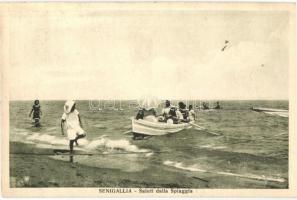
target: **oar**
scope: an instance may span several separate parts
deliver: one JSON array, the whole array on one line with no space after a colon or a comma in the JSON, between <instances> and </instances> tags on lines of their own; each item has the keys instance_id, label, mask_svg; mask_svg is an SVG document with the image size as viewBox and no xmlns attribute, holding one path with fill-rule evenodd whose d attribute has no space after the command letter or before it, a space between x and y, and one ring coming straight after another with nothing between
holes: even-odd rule
<instances>
[{"instance_id":1,"label":"oar","mask_svg":"<svg viewBox=\"0 0 297 200\"><path fill-rule=\"evenodd\" d=\"M195 127L199 128L199 130L201 130L207 133L214 134L212 135L220 136L221 134L210 131L209 131L204 127L198 125L192 122L189 122L189 124L193 125Z\"/></svg>"},{"instance_id":2,"label":"oar","mask_svg":"<svg viewBox=\"0 0 297 200\"><path fill-rule=\"evenodd\" d=\"M207 129L203 127L192 122L190 122L188 123L202 130L205 129Z\"/></svg>"},{"instance_id":3,"label":"oar","mask_svg":"<svg viewBox=\"0 0 297 200\"><path fill-rule=\"evenodd\" d=\"M123 132L123 134L127 134L133 132L130 130Z\"/></svg>"}]
</instances>

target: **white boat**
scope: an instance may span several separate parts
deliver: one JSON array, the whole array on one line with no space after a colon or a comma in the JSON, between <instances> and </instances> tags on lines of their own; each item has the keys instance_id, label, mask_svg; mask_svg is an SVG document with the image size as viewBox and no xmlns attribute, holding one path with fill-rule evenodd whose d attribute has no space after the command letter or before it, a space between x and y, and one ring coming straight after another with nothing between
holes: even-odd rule
<instances>
[{"instance_id":1,"label":"white boat","mask_svg":"<svg viewBox=\"0 0 297 200\"><path fill-rule=\"evenodd\" d=\"M288 112L288 110L280 109L269 108L257 107L252 107L252 110L260 112Z\"/></svg>"},{"instance_id":2,"label":"white boat","mask_svg":"<svg viewBox=\"0 0 297 200\"><path fill-rule=\"evenodd\" d=\"M270 115L285 117L289 117L289 114L288 110L280 109L268 108L256 107L252 107L252 110L258 112L263 112Z\"/></svg>"},{"instance_id":3,"label":"white boat","mask_svg":"<svg viewBox=\"0 0 297 200\"><path fill-rule=\"evenodd\" d=\"M288 118L289 117L289 113L287 112L264 112L264 113L272 115L275 115L283 117L287 117Z\"/></svg>"},{"instance_id":4,"label":"white boat","mask_svg":"<svg viewBox=\"0 0 297 200\"><path fill-rule=\"evenodd\" d=\"M132 132L137 134L153 136L164 135L171 133L175 133L185 129L191 128L191 124L187 123L175 124L170 124L162 122L153 122L145 120L140 119L136 120L135 118L131 118L132 122Z\"/></svg>"}]
</instances>

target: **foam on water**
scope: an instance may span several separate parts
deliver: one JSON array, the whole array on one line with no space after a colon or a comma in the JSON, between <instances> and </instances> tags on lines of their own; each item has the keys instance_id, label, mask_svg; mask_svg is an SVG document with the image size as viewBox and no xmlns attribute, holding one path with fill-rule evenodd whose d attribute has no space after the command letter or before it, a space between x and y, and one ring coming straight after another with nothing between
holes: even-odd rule
<instances>
[{"instance_id":1,"label":"foam on water","mask_svg":"<svg viewBox=\"0 0 297 200\"><path fill-rule=\"evenodd\" d=\"M36 139L41 136L40 135L39 133L35 133L31 135L26 138L28 140L38 140Z\"/></svg>"},{"instance_id":2,"label":"foam on water","mask_svg":"<svg viewBox=\"0 0 297 200\"><path fill-rule=\"evenodd\" d=\"M263 112L270 115L284 117L288 118L289 117L289 113L287 112Z\"/></svg>"},{"instance_id":3,"label":"foam on water","mask_svg":"<svg viewBox=\"0 0 297 200\"><path fill-rule=\"evenodd\" d=\"M56 130L58 128L56 127L50 127L45 130L49 131Z\"/></svg>"},{"instance_id":4,"label":"foam on water","mask_svg":"<svg viewBox=\"0 0 297 200\"><path fill-rule=\"evenodd\" d=\"M27 131L23 131L25 132L18 132L15 134L25 136L29 134Z\"/></svg>"},{"instance_id":5,"label":"foam on water","mask_svg":"<svg viewBox=\"0 0 297 200\"><path fill-rule=\"evenodd\" d=\"M39 143L41 144L35 144L36 147L42 149L53 149L54 146L50 144L45 144ZM85 151L86 150L80 147L75 147L75 150Z\"/></svg>"},{"instance_id":6,"label":"foam on water","mask_svg":"<svg viewBox=\"0 0 297 200\"><path fill-rule=\"evenodd\" d=\"M130 152L141 153L150 152L146 149L139 149L136 145L130 144L130 142L129 141L124 139L113 140L106 138L102 137L98 139L92 141L85 147L88 149L92 150L101 147L109 149L119 149L124 150Z\"/></svg>"},{"instance_id":7,"label":"foam on water","mask_svg":"<svg viewBox=\"0 0 297 200\"><path fill-rule=\"evenodd\" d=\"M107 137L107 135L102 135L102 136L98 138L91 141L89 141L86 139L80 139L78 140L79 146L85 148L85 150L95 150L99 148L107 149L112 150L121 150L129 152L140 153L149 153L145 156L149 157L153 153L146 149L140 149L135 145L131 144L128 140L124 139L113 140L105 137ZM59 145L68 146L69 144L69 140L65 137L63 138L47 134L45 134L35 133L31 135L26 137L23 141L27 141L31 143L40 144L47 144L59 146Z\"/></svg>"},{"instance_id":8,"label":"foam on water","mask_svg":"<svg viewBox=\"0 0 297 200\"><path fill-rule=\"evenodd\" d=\"M177 162L166 160L168 161L164 161L163 164L169 166L174 167L180 169L191 171L196 172L206 172L206 170L201 169L197 168L197 165L185 166L184 165L182 162Z\"/></svg>"},{"instance_id":9,"label":"foam on water","mask_svg":"<svg viewBox=\"0 0 297 200\"><path fill-rule=\"evenodd\" d=\"M95 126L93 127L100 128L105 128L107 127L101 124L96 124L92 126Z\"/></svg>"},{"instance_id":10,"label":"foam on water","mask_svg":"<svg viewBox=\"0 0 297 200\"><path fill-rule=\"evenodd\" d=\"M224 146L220 146L208 145L203 145L205 146L201 146L201 148L211 149L216 150L228 148Z\"/></svg>"},{"instance_id":11,"label":"foam on water","mask_svg":"<svg viewBox=\"0 0 297 200\"><path fill-rule=\"evenodd\" d=\"M149 157L153 155L155 153L151 152L150 153L146 153L145 156L145 157Z\"/></svg>"},{"instance_id":12,"label":"foam on water","mask_svg":"<svg viewBox=\"0 0 297 200\"><path fill-rule=\"evenodd\" d=\"M278 136L287 135L289 133L287 132L283 132L279 133L272 136Z\"/></svg>"},{"instance_id":13,"label":"foam on water","mask_svg":"<svg viewBox=\"0 0 297 200\"><path fill-rule=\"evenodd\" d=\"M36 141L40 142L47 143L54 145L68 145L69 143L69 141L65 138L58 138L58 137L46 134L35 133L31 135L26 138L27 141Z\"/></svg>"},{"instance_id":14,"label":"foam on water","mask_svg":"<svg viewBox=\"0 0 297 200\"><path fill-rule=\"evenodd\" d=\"M258 175L248 174L239 174L227 172L215 171L208 171L203 169L197 168L197 165L185 166L182 162L178 162L166 160L163 164L169 166L184 170L195 172L199 172L216 174L220 175L237 177L251 179L259 180L264 181L280 182L282 183L286 181L284 178L276 177L278 178L273 177L269 177L262 175L263 176Z\"/></svg>"},{"instance_id":15,"label":"foam on water","mask_svg":"<svg viewBox=\"0 0 297 200\"><path fill-rule=\"evenodd\" d=\"M29 132L25 129L19 128L14 128L14 131L17 133L27 133Z\"/></svg>"}]
</instances>

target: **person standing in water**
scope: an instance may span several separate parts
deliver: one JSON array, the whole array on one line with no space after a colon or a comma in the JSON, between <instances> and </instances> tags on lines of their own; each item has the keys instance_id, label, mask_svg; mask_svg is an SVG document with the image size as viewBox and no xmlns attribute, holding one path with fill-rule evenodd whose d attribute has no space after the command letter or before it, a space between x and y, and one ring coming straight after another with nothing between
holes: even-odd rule
<instances>
[{"instance_id":1,"label":"person standing in water","mask_svg":"<svg viewBox=\"0 0 297 200\"><path fill-rule=\"evenodd\" d=\"M74 142L78 147L78 139L85 137L86 135L85 131L82 129L82 125L81 118L78 111L77 111L75 107L76 105L75 101L69 100L71 101L66 101L65 105L64 106L64 112L62 116L61 123L62 136L63 134L64 136L64 125L67 131L67 136L69 140L70 153L72 154L73 152L73 146Z\"/></svg>"},{"instance_id":2,"label":"person standing in water","mask_svg":"<svg viewBox=\"0 0 297 200\"><path fill-rule=\"evenodd\" d=\"M30 119L33 112L32 120L33 119L34 121L34 126L36 127L40 127L40 117L42 114L42 113L39 100L35 100L30 113L29 115Z\"/></svg>"}]
</instances>

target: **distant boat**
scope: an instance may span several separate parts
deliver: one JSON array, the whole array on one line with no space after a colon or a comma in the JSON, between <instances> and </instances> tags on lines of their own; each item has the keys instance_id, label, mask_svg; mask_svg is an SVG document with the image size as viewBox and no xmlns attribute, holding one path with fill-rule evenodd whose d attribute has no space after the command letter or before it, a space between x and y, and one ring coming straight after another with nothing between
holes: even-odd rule
<instances>
[{"instance_id":1,"label":"distant boat","mask_svg":"<svg viewBox=\"0 0 297 200\"><path fill-rule=\"evenodd\" d=\"M288 112L288 110L282 109L267 108L261 107L252 107L251 109L258 112Z\"/></svg>"},{"instance_id":2,"label":"distant boat","mask_svg":"<svg viewBox=\"0 0 297 200\"><path fill-rule=\"evenodd\" d=\"M132 124L132 132L137 134L151 136L165 135L171 133L175 133L185 129L191 128L191 124L187 123L175 124L170 124L162 122L153 122L140 119L136 120L133 116L133 118L131 118Z\"/></svg>"},{"instance_id":3,"label":"distant boat","mask_svg":"<svg viewBox=\"0 0 297 200\"><path fill-rule=\"evenodd\" d=\"M267 108L261 107L252 107L251 109L254 111L259 112L263 112L270 115L275 115L283 117L289 117L289 113L288 110L282 109Z\"/></svg>"}]
</instances>

